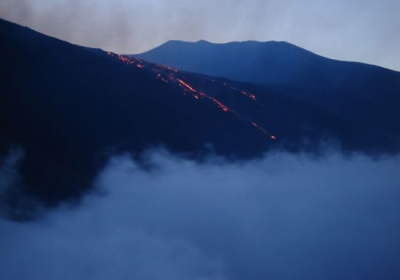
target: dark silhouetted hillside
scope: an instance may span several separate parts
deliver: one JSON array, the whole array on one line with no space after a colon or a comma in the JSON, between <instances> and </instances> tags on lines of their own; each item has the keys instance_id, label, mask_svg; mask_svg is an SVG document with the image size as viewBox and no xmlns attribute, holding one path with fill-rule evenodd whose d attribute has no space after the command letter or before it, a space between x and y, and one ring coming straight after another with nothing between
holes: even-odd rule
<instances>
[{"instance_id":1,"label":"dark silhouetted hillside","mask_svg":"<svg viewBox=\"0 0 400 280\"><path fill-rule=\"evenodd\" d=\"M274 90L228 80L184 72L165 66L98 50L77 46L55 39L6 21L0 20L0 157L4 158L13 146L22 149L24 153L19 169L21 186L26 194L39 198L48 206L52 206L65 199L78 197L91 186L93 178L111 155L127 151L138 157L144 149L161 145L175 152L198 158L208 150L233 159L256 157L274 147L279 147L293 152L303 149L315 151L320 143L330 137L335 138L345 151L364 151L374 153L398 151L400 145L387 135L378 135L366 125L360 125L315 106L310 103ZM20 207L18 199L7 193L9 203L16 208Z\"/></svg>"},{"instance_id":2,"label":"dark silhouetted hillside","mask_svg":"<svg viewBox=\"0 0 400 280\"><path fill-rule=\"evenodd\" d=\"M170 41L137 57L153 62L167 64L178 69L262 85L281 93L303 99L350 121L367 126L377 134L390 135L394 141L400 141L400 73L379 67L360 63L339 61L325 58L286 42L260 42L252 41L221 44L215 44L204 41L193 43L178 41Z\"/></svg>"}]
</instances>

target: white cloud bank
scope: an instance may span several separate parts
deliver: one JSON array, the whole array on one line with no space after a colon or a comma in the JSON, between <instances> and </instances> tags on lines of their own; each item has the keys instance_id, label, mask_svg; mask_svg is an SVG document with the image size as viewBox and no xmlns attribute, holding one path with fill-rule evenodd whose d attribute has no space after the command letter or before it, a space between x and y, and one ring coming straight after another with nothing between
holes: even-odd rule
<instances>
[{"instance_id":1,"label":"white cloud bank","mask_svg":"<svg viewBox=\"0 0 400 280\"><path fill-rule=\"evenodd\" d=\"M374 159L362 156L347 158L335 154L319 159L282 153L270 155L261 160L232 164L216 158L203 164L175 157L163 151L148 154L148 162L155 166L151 171L142 169L127 157L114 158L97 179L98 192L87 196L79 207L63 207L50 213L40 220L27 223L0 220L0 280L20 279L83 279L147 279L246 279L400 279L400 185L399 158Z\"/></svg>"}]
</instances>

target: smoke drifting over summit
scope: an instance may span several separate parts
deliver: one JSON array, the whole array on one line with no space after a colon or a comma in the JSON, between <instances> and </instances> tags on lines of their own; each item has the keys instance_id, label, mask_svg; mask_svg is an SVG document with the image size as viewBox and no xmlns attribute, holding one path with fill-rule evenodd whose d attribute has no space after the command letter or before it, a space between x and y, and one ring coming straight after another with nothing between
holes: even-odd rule
<instances>
[{"instance_id":1,"label":"smoke drifting over summit","mask_svg":"<svg viewBox=\"0 0 400 280\"><path fill-rule=\"evenodd\" d=\"M376 160L363 156L344 156L335 154L315 159L305 155L292 155L284 153L271 154L263 159L239 163L230 163L218 158L198 163L158 151L149 153L146 160L151 169L144 170L127 156L113 158L97 179L97 194L88 195L80 206L61 208L36 221L21 224L0 219L0 278L4 280L19 279L129 279L247 279L398 279L400 275L398 265L400 258L400 223L399 158L384 158Z\"/></svg>"},{"instance_id":2,"label":"smoke drifting over summit","mask_svg":"<svg viewBox=\"0 0 400 280\"><path fill-rule=\"evenodd\" d=\"M286 0L282 1L262 0L202 0L145 0L131 1L123 0L109 1L101 0L97 1L63 0L50 1L40 0L0 0L0 17L25 25L52 36L86 46L97 47L120 53L139 53L150 49L172 39L195 41L203 39L215 42L222 42L248 40L257 40L261 41L278 40L288 41L325 56L336 59L358 61L375 64L400 71L400 58L397 53L400 48L400 37L395 36L400 28L400 4L398 0L368 1L353 0L325 1L309 0L304 1Z\"/></svg>"}]
</instances>

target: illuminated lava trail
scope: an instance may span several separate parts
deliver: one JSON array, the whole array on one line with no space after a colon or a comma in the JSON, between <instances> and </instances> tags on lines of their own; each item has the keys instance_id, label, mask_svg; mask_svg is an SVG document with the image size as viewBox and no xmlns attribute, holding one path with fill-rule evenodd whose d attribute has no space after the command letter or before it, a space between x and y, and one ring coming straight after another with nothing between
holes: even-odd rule
<instances>
[{"instance_id":1,"label":"illuminated lava trail","mask_svg":"<svg viewBox=\"0 0 400 280\"><path fill-rule=\"evenodd\" d=\"M267 108L263 103L259 102L254 94L241 90L238 90L235 88L231 88L236 90L239 91L240 91L241 94L251 99L258 104L265 108ZM272 139L274 139L273 137Z\"/></svg>"},{"instance_id":2,"label":"illuminated lava trail","mask_svg":"<svg viewBox=\"0 0 400 280\"><path fill-rule=\"evenodd\" d=\"M199 99L200 97L204 97L212 101L217 104L219 108L220 108L225 112L230 112L242 118L242 117L232 110L216 99L207 95L204 93L200 91L195 90L195 89L180 79L177 79L178 82L180 86L181 86L188 90L198 94L199 95L193 94L194 98Z\"/></svg>"},{"instance_id":3,"label":"illuminated lava trail","mask_svg":"<svg viewBox=\"0 0 400 280\"><path fill-rule=\"evenodd\" d=\"M176 84L183 89L184 95L189 94L197 100L204 99L212 101L215 104L224 112L233 114L237 117L243 120L247 121L246 119L237 113L232 109L228 107L221 102L215 98L208 95L201 91L197 90L182 79L186 79L178 70L168 66L159 64L154 64L143 61L137 58L132 58L122 55L115 54L111 52L106 52L109 56L117 58L125 64L135 66L139 68L148 68L152 71L156 73L156 78L166 83L170 82ZM258 101L255 95L233 87L229 87L232 89L239 92L243 95L251 99L264 107L266 106ZM254 122L250 122L251 125L257 129L262 133L267 136L271 139L276 140L276 137L267 133L267 131L260 126ZM214 78L211 81L215 82ZM225 87L226 83L223 83Z\"/></svg>"}]
</instances>

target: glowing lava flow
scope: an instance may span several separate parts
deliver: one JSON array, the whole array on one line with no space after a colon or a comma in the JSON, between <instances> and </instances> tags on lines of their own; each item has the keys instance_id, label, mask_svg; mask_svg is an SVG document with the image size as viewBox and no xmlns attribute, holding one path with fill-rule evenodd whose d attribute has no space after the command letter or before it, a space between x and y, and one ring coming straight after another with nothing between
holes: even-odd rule
<instances>
[{"instance_id":1,"label":"glowing lava flow","mask_svg":"<svg viewBox=\"0 0 400 280\"><path fill-rule=\"evenodd\" d=\"M111 52L106 52L109 56L118 58L122 62L127 65L133 65L139 68L146 68L147 65L151 70L156 73L156 78L166 83L172 82L178 84L182 88L185 95L189 93L197 100L204 99L204 98L209 100L216 104L221 110L227 113L231 113L243 120L247 121L247 120L215 98L205 94L204 92L196 90L196 89L180 78L175 76L179 74L178 70L168 66L159 64L152 64L141 60L137 58L132 58L122 55L115 54ZM257 101L256 95L234 88L230 88L236 91L258 103L264 107L265 105ZM254 122L250 122L252 126L259 130L261 132L266 135L271 139L276 140L276 136L272 135L268 135L267 131ZM212 82L217 82L213 79L211 79ZM224 86L227 86L224 81ZM185 79L187 78L180 75ZM164 73L170 71L166 74Z\"/></svg>"},{"instance_id":2,"label":"glowing lava flow","mask_svg":"<svg viewBox=\"0 0 400 280\"><path fill-rule=\"evenodd\" d=\"M168 66L164 65L159 65L159 66L171 71L175 71L173 72L178 73L178 70Z\"/></svg>"},{"instance_id":3,"label":"glowing lava flow","mask_svg":"<svg viewBox=\"0 0 400 280\"><path fill-rule=\"evenodd\" d=\"M197 94L197 91L186 83L180 79L177 79L177 80L179 83L180 84L187 88L188 89L193 92L196 92Z\"/></svg>"},{"instance_id":4,"label":"glowing lava flow","mask_svg":"<svg viewBox=\"0 0 400 280\"><path fill-rule=\"evenodd\" d=\"M241 94L251 99L255 102L259 104L263 107L266 108L266 107L263 103L259 102L254 94L241 90L237 90L236 88L231 88L238 91L240 91Z\"/></svg>"},{"instance_id":5,"label":"glowing lava flow","mask_svg":"<svg viewBox=\"0 0 400 280\"><path fill-rule=\"evenodd\" d=\"M217 104L219 108L221 108L224 112L228 112L232 113L238 117L242 119L244 119L243 117L231 109L229 108L221 102L214 98L209 96L202 92L195 89L187 83L180 79L175 79L178 81L179 85L183 87L185 92L186 90L190 91L194 93L193 95L195 99L199 99L200 97L204 97L212 101ZM251 122L251 124L265 135L268 135L267 131L254 122ZM256 97L252 94L247 93L243 91L241 91L241 92L255 101L256 101ZM272 135L269 136L270 139L277 140L276 136ZM262 103L261 105L265 107Z\"/></svg>"},{"instance_id":6,"label":"glowing lava flow","mask_svg":"<svg viewBox=\"0 0 400 280\"><path fill-rule=\"evenodd\" d=\"M240 117L242 117L236 113L221 102L214 98L209 96L202 92L196 90L188 84L181 80L182 79L177 79L178 83L182 86L190 91L197 93L193 95L195 99L200 99L200 97L204 97L212 101L217 104L219 108L220 108L225 112L230 112ZM197 94L199 95L196 95Z\"/></svg>"},{"instance_id":7,"label":"glowing lava flow","mask_svg":"<svg viewBox=\"0 0 400 280\"><path fill-rule=\"evenodd\" d=\"M177 79L178 83L186 89L190 91L198 94L199 95L194 95L194 98L199 99L199 96L207 98L211 100L218 105L218 107L222 109L225 112L230 112L242 119L244 119L243 117L216 99L207 95L204 93L200 91L198 91L188 84L180 79ZM265 135L268 135L267 131L254 122L250 123ZM276 140L276 137L273 135L270 136L271 139Z\"/></svg>"},{"instance_id":8,"label":"glowing lava flow","mask_svg":"<svg viewBox=\"0 0 400 280\"><path fill-rule=\"evenodd\" d=\"M244 91L241 91L241 93L245 96L250 98L255 101L257 101L256 96L254 94L248 93Z\"/></svg>"},{"instance_id":9,"label":"glowing lava flow","mask_svg":"<svg viewBox=\"0 0 400 280\"><path fill-rule=\"evenodd\" d=\"M262 128L258 126L259 125L254 122L252 122L252 125L261 131L265 134L267 134L267 132Z\"/></svg>"},{"instance_id":10,"label":"glowing lava flow","mask_svg":"<svg viewBox=\"0 0 400 280\"><path fill-rule=\"evenodd\" d=\"M235 87L228 86L226 83L223 83L223 85L232 89L239 92L243 95L251 99L255 102L262 106L262 107L267 108L264 104L258 101L256 96L254 94L247 92L243 90L240 90ZM213 79L212 81L214 81Z\"/></svg>"}]
</instances>

